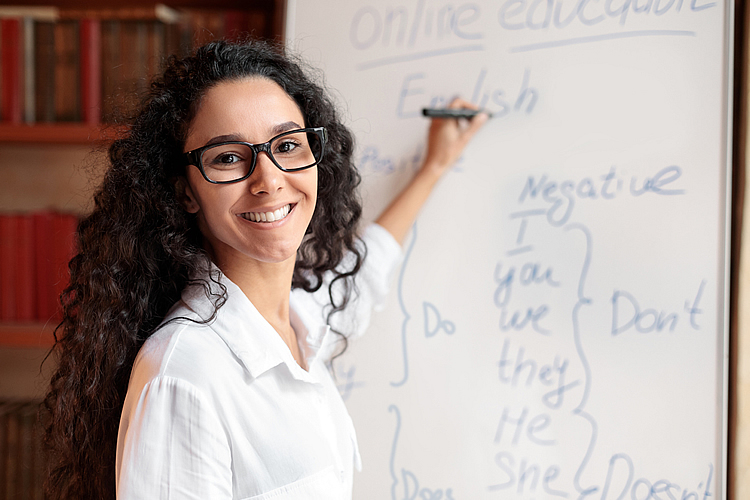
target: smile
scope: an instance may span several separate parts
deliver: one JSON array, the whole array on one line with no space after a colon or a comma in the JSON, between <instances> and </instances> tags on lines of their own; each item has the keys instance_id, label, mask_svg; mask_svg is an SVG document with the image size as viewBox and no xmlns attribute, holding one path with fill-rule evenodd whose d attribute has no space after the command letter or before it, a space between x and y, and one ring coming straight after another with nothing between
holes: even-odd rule
<instances>
[{"instance_id":1,"label":"smile","mask_svg":"<svg viewBox=\"0 0 750 500\"><path fill-rule=\"evenodd\" d=\"M289 204L272 212L248 212L240 214L241 217L247 220L255 222L274 222L285 218L289 213L293 205Z\"/></svg>"}]
</instances>

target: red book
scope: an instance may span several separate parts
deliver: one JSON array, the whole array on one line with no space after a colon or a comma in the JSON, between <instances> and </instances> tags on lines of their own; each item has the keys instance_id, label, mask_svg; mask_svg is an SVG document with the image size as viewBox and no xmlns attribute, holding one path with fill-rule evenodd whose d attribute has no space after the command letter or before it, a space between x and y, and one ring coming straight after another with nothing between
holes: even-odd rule
<instances>
[{"instance_id":1,"label":"red book","mask_svg":"<svg viewBox=\"0 0 750 500\"><path fill-rule=\"evenodd\" d=\"M55 60L54 37L54 24L50 22L36 22L34 30L34 42L35 48L34 57L35 61L34 66L35 79L34 83L35 91L36 122L55 122L55 105L54 101L55 89Z\"/></svg>"},{"instance_id":2,"label":"red book","mask_svg":"<svg viewBox=\"0 0 750 500\"><path fill-rule=\"evenodd\" d=\"M15 248L16 276L16 321L31 321L35 319L35 296L34 292L35 286L34 259L34 232L33 219L31 215L18 215L16 226L17 233Z\"/></svg>"},{"instance_id":3,"label":"red book","mask_svg":"<svg viewBox=\"0 0 750 500\"><path fill-rule=\"evenodd\" d=\"M81 98L83 122L96 126L101 120L101 25L99 19L81 19L79 28L80 42Z\"/></svg>"},{"instance_id":4,"label":"red book","mask_svg":"<svg viewBox=\"0 0 750 500\"><path fill-rule=\"evenodd\" d=\"M54 97L55 117L56 121L78 122L81 120L80 89L79 27L78 20L61 20L53 24L54 48L55 53L54 62Z\"/></svg>"},{"instance_id":5,"label":"red book","mask_svg":"<svg viewBox=\"0 0 750 500\"><path fill-rule=\"evenodd\" d=\"M22 120L22 104L23 96L21 90L21 66L23 45L21 37L21 21L17 18L2 18L0 22L0 39L2 59L1 67L2 77L2 118L4 122L20 124Z\"/></svg>"},{"instance_id":6,"label":"red book","mask_svg":"<svg viewBox=\"0 0 750 500\"><path fill-rule=\"evenodd\" d=\"M36 300L36 315L38 320L46 322L55 316L57 308L57 301L53 285L54 279L52 259L53 243L53 223L54 215L50 210L33 213L34 237L35 242L34 249L34 262L35 276L34 285Z\"/></svg>"},{"instance_id":7,"label":"red book","mask_svg":"<svg viewBox=\"0 0 750 500\"><path fill-rule=\"evenodd\" d=\"M15 252L17 228L17 216L3 213L0 217L0 321L12 321L16 320L16 266Z\"/></svg>"},{"instance_id":8,"label":"red book","mask_svg":"<svg viewBox=\"0 0 750 500\"><path fill-rule=\"evenodd\" d=\"M77 217L69 214L57 214L53 216L53 245L52 254L53 276L53 293L57 305L56 318L62 318L59 297L68 285L70 278L68 265L75 253L76 245L76 241Z\"/></svg>"}]
</instances>

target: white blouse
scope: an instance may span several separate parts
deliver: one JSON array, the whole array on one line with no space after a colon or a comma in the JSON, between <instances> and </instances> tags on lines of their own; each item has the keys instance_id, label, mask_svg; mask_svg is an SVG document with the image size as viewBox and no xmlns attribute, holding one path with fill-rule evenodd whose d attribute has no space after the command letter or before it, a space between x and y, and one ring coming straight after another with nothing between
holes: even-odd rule
<instances>
[{"instance_id":1,"label":"white blouse","mask_svg":"<svg viewBox=\"0 0 750 500\"><path fill-rule=\"evenodd\" d=\"M291 321L298 338L306 336L307 372L298 365L283 340L235 284L220 274L220 280L227 288L228 300L207 325L192 323L210 318L214 308L201 287L189 287L165 319L186 318L168 323L148 339L135 359L119 427L116 463L117 498L122 499L351 499L353 466L361 468L354 427L325 363L337 350L337 336L326 324L328 297L327 283L314 295L296 289L290 296ZM368 254L356 279L358 295L345 311L332 316L337 330L358 335L367 327L371 309L381 303L401 256L401 248L385 229L373 224L363 235Z\"/></svg>"}]
</instances>

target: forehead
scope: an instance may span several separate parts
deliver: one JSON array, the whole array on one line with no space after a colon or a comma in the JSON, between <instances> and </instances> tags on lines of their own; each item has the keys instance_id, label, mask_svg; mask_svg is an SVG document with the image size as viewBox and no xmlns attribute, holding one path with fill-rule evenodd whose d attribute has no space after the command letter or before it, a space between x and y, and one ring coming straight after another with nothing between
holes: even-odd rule
<instances>
[{"instance_id":1,"label":"forehead","mask_svg":"<svg viewBox=\"0 0 750 500\"><path fill-rule=\"evenodd\" d=\"M301 127L305 127L303 116L296 102L274 81L264 78L249 78L240 80L222 82L211 88L203 97L189 129L186 144L187 149L200 146L215 136L234 134L244 137L249 142L265 141L270 138L269 134L277 125L291 121L297 123Z\"/></svg>"}]
</instances>

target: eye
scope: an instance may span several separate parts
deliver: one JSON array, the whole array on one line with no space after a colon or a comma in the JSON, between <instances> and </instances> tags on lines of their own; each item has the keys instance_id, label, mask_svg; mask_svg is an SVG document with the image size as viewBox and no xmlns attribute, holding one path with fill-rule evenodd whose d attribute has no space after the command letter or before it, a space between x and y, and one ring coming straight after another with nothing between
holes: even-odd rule
<instances>
[{"instance_id":1,"label":"eye","mask_svg":"<svg viewBox=\"0 0 750 500\"><path fill-rule=\"evenodd\" d=\"M299 141L287 138L278 142L275 146L274 154L289 154L293 152L297 149L301 147L301 145Z\"/></svg>"},{"instance_id":2,"label":"eye","mask_svg":"<svg viewBox=\"0 0 750 500\"><path fill-rule=\"evenodd\" d=\"M221 144L204 151L202 160L204 167L218 169L232 169L240 167L252 160L252 151L244 145L240 144Z\"/></svg>"},{"instance_id":3,"label":"eye","mask_svg":"<svg viewBox=\"0 0 750 500\"><path fill-rule=\"evenodd\" d=\"M234 153L223 153L214 158L213 163L228 164L234 163L243 160L240 156Z\"/></svg>"}]
</instances>

